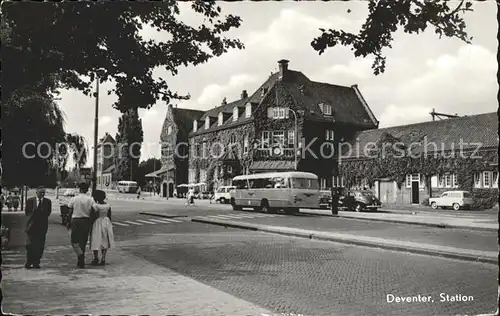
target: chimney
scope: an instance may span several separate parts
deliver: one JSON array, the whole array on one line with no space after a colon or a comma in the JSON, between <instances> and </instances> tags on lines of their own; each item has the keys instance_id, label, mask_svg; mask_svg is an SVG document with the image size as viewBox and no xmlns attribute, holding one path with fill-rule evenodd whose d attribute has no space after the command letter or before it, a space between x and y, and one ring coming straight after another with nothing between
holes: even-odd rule
<instances>
[{"instance_id":1,"label":"chimney","mask_svg":"<svg viewBox=\"0 0 500 316\"><path fill-rule=\"evenodd\" d=\"M227 105L227 102L226 97L224 97L221 103L221 105Z\"/></svg>"},{"instance_id":2,"label":"chimney","mask_svg":"<svg viewBox=\"0 0 500 316\"><path fill-rule=\"evenodd\" d=\"M241 99L245 99L249 97L248 96L247 90L243 90L241 94Z\"/></svg>"},{"instance_id":3,"label":"chimney","mask_svg":"<svg viewBox=\"0 0 500 316\"><path fill-rule=\"evenodd\" d=\"M288 65L289 61L285 59L283 59L278 61L279 67L279 77L280 79L284 79L288 70Z\"/></svg>"}]
</instances>

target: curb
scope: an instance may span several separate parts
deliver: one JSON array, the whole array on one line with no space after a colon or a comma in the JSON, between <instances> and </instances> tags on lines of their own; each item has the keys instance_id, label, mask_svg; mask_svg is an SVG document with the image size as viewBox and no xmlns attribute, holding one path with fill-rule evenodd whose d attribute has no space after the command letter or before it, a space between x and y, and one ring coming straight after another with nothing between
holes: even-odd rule
<instances>
[{"instance_id":1,"label":"curb","mask_svg":"<svg viewBox=\"0 0 500 316\"><path fill-rule=\"evenodd\" d=\"M424 255L469 261L493 264L498 265L498 258L485 257L456 253L445 251L430 250L422 248L395 245L371 242L346 238L331 236L323 232L314 232L297 229L286 229L265 225L251 224L229 221L201 219L192 218L191 221L196 222L235 228L272 233L282 235L291 236L316 240L336 242L340 243L357 245L366 247L405 252Z\"/></svg>"},{"instance_id":2,"label":"curb","mask_svg":"<svg viewBox=\"0 0 500 316\"><path fill-rule=\"evenodd\" d=\"M392 219L374 218L365 218L338 214L336 217L347 219L357 220L374 221L393 223L413 225L417 225L438 228L461 229L482 231L497 232L499 228L495 228L481 227L471 226L451 225L443 223L429 223L412 221L396 220ZM332 214L321 214L306 212L300 212L303 214L318 216L323 216L332 217Z\"/></svg>"}]
</instances>

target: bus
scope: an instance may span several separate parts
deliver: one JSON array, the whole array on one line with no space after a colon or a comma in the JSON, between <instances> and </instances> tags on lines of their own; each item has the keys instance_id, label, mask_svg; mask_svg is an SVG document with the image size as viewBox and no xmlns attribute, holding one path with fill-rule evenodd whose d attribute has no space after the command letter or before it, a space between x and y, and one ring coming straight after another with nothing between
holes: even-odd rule
<instances>
[{"instance_id":1,"label":"bus","mask_svg":"<svg viewBox=\"0 0 500 316\"><path fill-rule=\"evenodd\" d=\"M263 173L237 176L233 179L232 183L235 188L231 193L231 204L234 210L240 210L243 208L252 208L255 210L272 213L282 210L289 214L297 213L300 208L319 208L320 199L321 197L318 178L315 174L304 172L277 172L273 173Z\"/></svg>"},{"instance_id":2,"label":"bus","mask_svg":"<svg viewBox=\"0 0 500 316\"><path fill-rule=\"evenodd\" d=\"M138 183L135 181L119 181L118 184L118 192L131 193L136 193L138 188Z\"/></svg>"}]
</instances>

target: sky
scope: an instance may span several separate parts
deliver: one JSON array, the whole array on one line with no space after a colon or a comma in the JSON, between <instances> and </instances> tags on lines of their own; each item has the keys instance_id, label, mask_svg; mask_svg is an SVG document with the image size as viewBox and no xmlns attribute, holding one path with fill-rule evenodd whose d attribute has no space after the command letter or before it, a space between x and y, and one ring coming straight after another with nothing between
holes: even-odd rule
<instances>
[{"instance_id":1,"label":"sky","mask_svg":"<svg viewBox=\"0 0 500 316\"><path fill-rule=\"evenodd\" d=\"M237 29L229 31L226 36L240 39L245 45L245 50L232 50L201 65L180 68L177 76L173 77L160 68L154 73L167 79L171 88L181 94L191 94L191 100L171 100L177 107L205 110L218 106L225 96L229 102L239 99L242 90L247 90L250 95L278 68L277 60L289 59L289 69L303 72L310 80L348 86L357 84L363 96L380 123L380 128L432 120L429 114L434 108L437 112L452 114L469 115L496 111L498 107L496 73L498 67L496 58L497 46L496 34L498 27L495 1L474 2L474 12L466 12L467 33L474 38L470 45L457 39L439 38L430 27L425 33L409 35L399 31L395 33L393 47L382 51L387 57L386 72L375 77L371 68L372 58L355 58L349 48L341 46L329 49L320 56L310 45L311 41L321 34L319 28L333 28L356 32L364 22L368 12L366 3L360 1L338 2L309 1L259 2L248 1L244 2L219 2L223 13L237 15L242 18L242 25ZM93 147L93 129L95 100L75 90L62 90L59 103L66 116L66 132L80 134L86 139L89 149ZM167 103L159 101L149 110L139 110L144 132L144 141L141 160L160 156L160 133L167 110ZM114 136L117 131L119 112L112 108L116 95L108 95L105 91L113 87L112 81L100 84L99 139L107 132ZM180 3L181 19L187 23L197 23L201 20L189 7L189 3ZM146 27L141 35L145 38L159 40L169 37ZM459 2L451 1L450 7Z\"/></svg>"}]
</instances>

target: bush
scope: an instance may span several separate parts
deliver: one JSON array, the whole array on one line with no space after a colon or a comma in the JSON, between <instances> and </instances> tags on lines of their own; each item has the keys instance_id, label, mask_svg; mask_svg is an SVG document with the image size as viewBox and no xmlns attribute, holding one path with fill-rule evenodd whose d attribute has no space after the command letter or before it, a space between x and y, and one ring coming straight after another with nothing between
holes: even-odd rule
<instances>
[{"instance_id":1,"label":"bush","mask_svg":"<svg viewBox=\"0 0 500 316\"><path fill-rule=\"evenodd\" d=\"M475 209L490 209L494 207L499 201L499 193L498 189L474 189L472 193L474 202L473 207Z\"/></svg>"}]
</instances>

